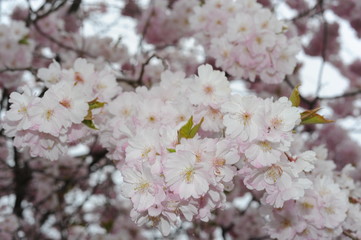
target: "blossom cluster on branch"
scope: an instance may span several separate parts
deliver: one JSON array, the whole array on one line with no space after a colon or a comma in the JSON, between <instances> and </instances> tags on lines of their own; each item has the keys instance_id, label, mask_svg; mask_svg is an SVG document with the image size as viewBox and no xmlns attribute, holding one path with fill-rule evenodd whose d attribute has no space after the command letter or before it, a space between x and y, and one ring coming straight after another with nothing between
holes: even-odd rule
<instances>
[{"instance_id":1,"label":"blossom cluster on branch","mask_svg":"<svg viewBox=\"0 0 361 240\"><path fill-rule=\"evenodd\" d=\"M330 20L325 11L348 22L360 38L360 25L354 11L346 13L361 6L356 0L314 1L286 0L282 6L295 14L293 18L279 20L276 1L268 0L190 0L152 0L143 2L128 0L119 3L55 0L34 4L27 0L12 10L8 24L0 24L0 116L0 239L147 239L151 238L230 239L361 239L361 148L338 121L346 118L358 121L360 114L361 74L358 68L361 62L358 58L346 62L341 55L343 45L339 37L341 25ZM322 61L315 94L308 96L298 90L302 81L302 63L295 57L300 51ZM345 94L327 97L320 94L323 86L322 72L326 63L333 66L349 81ZM114 32L122 18L132 22L138 38L136 53L130 50L121 36L115 40L103 32ZM92 36L85 34L86 24L96 24L115 13L115 21ZM242 93L232 91L232 80L244 80ZM328 117L322 116L321 106L330 111Z\"/></svg>"}]
</instances>

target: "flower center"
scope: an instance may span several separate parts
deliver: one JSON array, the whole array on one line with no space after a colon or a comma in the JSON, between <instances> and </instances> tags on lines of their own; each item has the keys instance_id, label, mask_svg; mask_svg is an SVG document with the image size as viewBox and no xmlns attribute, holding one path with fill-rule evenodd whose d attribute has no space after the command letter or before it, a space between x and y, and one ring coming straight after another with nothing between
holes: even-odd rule
<instances>
[{"instance_id":1,"label":"flower center","mask_svg":"<svg viewBox=\"0 0 361 240\"><path fill-rule=\"evenodd\" d=\"M75 72L75 81L76 83L74 84L82 83L86 82L85 81L79 72Z\"/></svg>"},{"instance_id":2,"label":"flower center","mask_svg":"<svg viewBox=\"0 0 361 240\"><path fill-rule=\"evenodd\" d=\"M137 187L133 189L136 191L145 192L145 190L149 188L150 184L147 182L141 182L143 183L139 183Z\"/></svg>"},{"instance_id":3,"label":"flower center","mask_svg":"<svg viewBox=\"0 0 361 240\"><path fill-rule=\"evenodd\" d=\"M26 114L27 112L27 107L23 106L17 111L22 114Z\"/></svg>"},{"instance_id":4,"label":"flower center","mask_svg":"<svg viewBox=\"0 0 361 240\"><path fill-rule=\"evenodd\" d=\"M194 173L194 168L192 167L190 167L186 169L183 174L184 174L184 177L187 183L191 183L193 179Z\"/></svg>"},{"instance_id":5,"label":"flower center","mask_svg":"<svg viewBox=\"0 0 361 240\"><path fill-rule=\"evenodd\" d=\"M269 184L275 184L280 177L282 176L283 172L282 168L281 167L276 165L272 165L265 173L265 181Z\"/></svg>"},{"instance_id":6,"label":"flower center","mask_svg":"<svg viewBox=\"0 0 361 240\"><path fill-rule=\"evenodd\" d=\"M273 118L271 121L271 123L274 129L275 128L276 129L277 128L281 125L283 121L282 120L282 119L277 118Z\"/></svg>"},{"instance_id":7,"label":"flower center","mask_svg":"<svg viewBox=\"0 0 361 240\"><path fill-rule=\"evenodd\" d=\"M335 214L334 208L330 207L326 207L325 209L326 213L331 214Z\"/></svg>"},{"instance_id":8,"label":"flower center","mask_svg":"<svg viewBox=\"0 0 361 240\"><path fill-rule=\"evenodd\" d=\"M48 120L49 121L52 117L54 113L54 111L55 110L49 109L45 112L45 116L46 120Z\"/></svg>"},{"instance_id":9,"label":"flower center","mask_svg":"<svg viewBox=\"0 0 361 240\"><path fill-rule=\"evenodd\" d=\"M244 126L248 125L251 119L252 115L250 113L246 112L242 114L241 117L243 121Z\"/></svg>"},{"instance_id":10,"label":"flower center","mask_svg":"<svg viewBox=\"0 0 361 240\"><path fill-rule=\"evenodd\" d=\"M204 87L204 92L208 95L212 94L213 92L214 91L212 86L207 85L207 86Z\"/></svg>"},{"instance_id":11,"label":"flower center","mask_svg":"<svg viewBox=\"0 0 361 240\"><path fill-rule=\"evenodd\" d=\"M71 106L70 101L67 99L63 99L63 100L59 102L60 104L66 108L70 108Z\"/></svg>"},{"instance_id":12,"label":"flower center","mask_svg":"<svg viewBox=\"0 0 361 240\"><path fill-rule=\"evenodd\" d=\"M268 141L260 141L258 144L264 152L270 152L272 149L272 147Z\"/></svg>"}]
</instances>

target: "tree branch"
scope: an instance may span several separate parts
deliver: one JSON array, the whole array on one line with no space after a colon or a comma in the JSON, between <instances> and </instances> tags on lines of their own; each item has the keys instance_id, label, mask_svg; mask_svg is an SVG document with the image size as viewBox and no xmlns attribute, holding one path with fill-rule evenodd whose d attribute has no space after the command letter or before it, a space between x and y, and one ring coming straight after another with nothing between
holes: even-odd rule
<instances>
[{"instance_id":1,"label":"tree branch","mask_svg":"<svg viewBox=\"0 0 361 240\"><path fill-rule=\"evenodd\" d=\"M125 82L133 87L143 86L144 84L142 80L145 72L145 68L150 62L153 58L157 58L161 60L164 66L165 65L166 65L164 59L155 54L152 54L141 66L140 74L139 75L137 79L125 78L117 78L117 81L120 82Z\"/></svg>"},{"instance_id":2,"label":"tree branch","mask_svg":"<svg viewBox=\"0 0 361 240\"><path fill-rule=\"evenodd\" d=\"M359 238L353 235L352 235L351 231L347 230L344 230L343 232L343 236L344 235L352 239L353 240L361 240Z\"/></svg>"},{"instance_id":3,"label":"tree branch","mask_svg":"<svg viewBox=\"0 0 361 240\"><path fill-rule=\"evenodd\" d=\"M34 73L38 70L36 68L30 67L17 68L13 68L5 66L5 68L4 69L0 69L0 73L9 72L24 71L29 71L33 73Z\"/></svg>"},{"instance_id":4,"label":"tree branch","mask_svg":"<svg viewBox=\"0 0 361 240\"><path fill-rule=\"evenodd\" d=\"M43 36L52 42L56 44L60 47L65 49L68 50L75 52L81 56L88 56L94 58L96 58L95 57L86 52L79 49L76 49L70 46L64 44L59 40L58 40L44 32L38 25L37 23L34 23L35 29Z\"/></svg>"},{"instance_id":5,"label":"tree branch","mask_svg":"<svg viewBox=\"0 0 361 240\"><path fill-rule=\"evenodd\" d=\"M67 12L69 14L71 14L77 12L80 7L80 6L82 2L82 0L74 0L72 4L69 8Z\"/></svg>"},{"instance_id":6,"label":"tree branch","mask_svg":"<svg viewBox=\"0 0 361 240\"><path fill-rule=\"evenodd\" d=\"M318 100L329 100L342 98L349 97L353 97L359 94L361 94L361 89L358 89L358 90L346 93L338 96L330 97L317 97Z\"/></svg>"},{"instance_id":7,"label":"tree branch","mask_svg":"<svg viewBox=\"0 0 361 240\"><path fill-rule=\"evenodd\" d=\"M321 12L323 11L318 9L321 4L322 4L323 0L318 0L316 4L311 8L299 14L295 17L289 20L293 21L297 21L297 20L302 18L307 17L310 15L312 15L312 16L320 13Z\"/></svg>"},{"instance_id":8,"label":"tree branch","mask_svg":"<svg viewBox=\"0 0 361 240\"><path fill-rule=\"evenodd\" d=\"M15 164L13 169L15 186L15 202L14 207L12 212L20 218L24 217L23 216L23 209L21 205L23 200L26 195L27 186L30 181L32 177L32 174L30 169L27 163L25 162L22 166L19 159L20 159L19 154L15 148L14 146L14 162Z\"/></svg>"},{"instance_id":9,"label":"tree branch","mask_svg":"<svg viewBox=\"0 0 361 240\"><path fill-rule=\"evenodd\" d=\"M318 97L321 90L322 84L322 79L324 67L327 60L326 49L327 51L328 39L328 23L324 16L323 0L320 0L319 3L320 10L322 14L323 30L322 49L321 53L322 61L319 72L318 77L317 86L315 94L316 97L314 101L312 101L313 106L310 106L313 108L317 101L317 97Z\"/></svg>"}]
</instances>

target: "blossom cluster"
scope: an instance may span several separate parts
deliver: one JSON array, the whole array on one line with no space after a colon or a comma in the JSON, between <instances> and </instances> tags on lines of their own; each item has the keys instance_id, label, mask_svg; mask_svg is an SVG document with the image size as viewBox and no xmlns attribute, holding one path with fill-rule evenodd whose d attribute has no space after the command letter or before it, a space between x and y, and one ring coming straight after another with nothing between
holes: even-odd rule
<instances>
[{"instance_id":1,"label":"blossom cluster","mask_svg":"<svg viewBox=\"0 0 361 240\"><path fill-rule=\"evenodd\" d=\"M253 96L247 97L242 97L235 95L223 107L225 114L223 122L226 127L226 136L234 139L238 142L239 150L245 158L243 167L240 169L240 173L244 178L245 185L250 189L254 189L258 191L265 189L264 202L277 208L282 207L284 201L291 199L297 199L304 195L304 190L310 188L312 184L305 176L305 172L312 170L315 159L313 151L305 152L298 156L293 156L289 149L293 139L292 129L300 123L300 115L297 108L291 106L291 102L284 97L274 102L270 99L263 100Z\"/></svg>"},{"instance_id":2,"label":"blossom cluster","mask_svg":"<svg viewBox=\"0 0 361 240\"><path fill-rule=\"evenodd\" d=\"M8 25L1 24L0 27L0 49L1 47L0 56L1 61L0 66L0 70L23 68L28 68L31 64L33 58L32 53L34 49L35 45L34 41L29 38L29 29L26 27L24 22L13 21ZM8 72L6 73L0 73L0 87L9 88L18 87L22 74L18 72Z\"/></svg>"},{"instance_id":3,"label":"blossom cluster","mask_svg":"<svg viewBox=\"0 0 361 240\"><path fill-rule=\"evenodd\" d=\"M133 220L140 224L150 222L159 229L165 236L170 233L171 227L178 226L184 220L200 219L207 222L211 216L211 211L222 206L225 201L224 190L231 186L233 177L236 173L236 169L233 165L239 161L239 157L236 147L232 142L221 137L220 133L223 128L221 106L228 98L231 92L228 82L223 72L214 71L210 65L205 65L198 68L198 75L186 79L184 73L178 72L174 73L167 71L162 74L160 85L153 87L149 90L144 87L137 88L135 92L124 92L103 108L109 111L109 121L103 125L99 124L101 132L100 141L109 151L108 156L112 159L119 160L117 165L122 174L124 183L122 187L125 196L131 199L133 206L131 214ZM184 127L187 122L194 132L192 136L184 135ZM193 127L193 121L198 124Z\"/></svg>"},{"instance_id":4,"label":"blossom cluster","mask_svg":"<svg viewBox=\"0 0 361 240\"><path fill-rule=\"evenodd\" d=\"M188 36L192 33L191 27L189 21L189 17L192 13L193 7L198 4L197 0L183 0L175 1L170 8L167 1L157 0L152 2L151 7L144 11L138 23L137 29L139 33L144 33L145 40L150 43L160 46L164 46L168 44L173 44L177 42L180 38Z\"/></svg>"},{"instance_id":5,"label":"blossom cluster","mask_svg":"<svg viewBox=\"0 0 361 240\"><path fill-rule=\"evenodd\" d=\"M121 65L129 60L128 50L119 40L114 42L112 38L104 36L83 36L80 31L81 19L73 14L68 14L65 7L60 10L37 20L35 25L31 25L26 30L29 38L36 47L31 52L29 48L25 53L31 56L35 52L39 55L43 49L46 54L61 59L63 67L71 68L74 61L78 58L80 54L90 62L94 64L97 70L101 70L106 66L106 62L113 62L115 67L120 68L117 64ZM32 12L25 8L19 6L15 8L11 18L18 20L13 22L15 23L18 21L23 24ZM33 60L33 65L41 67L48 65L48 61L41 58L37 58ZM27 65L31 66L31 62ZM45 10L44 8L39 13ZM88 11L92 11L90 8Z\"/></svg>"},{"instance_id":6,"label":"blossom cluster","mask_svg":"<svg viewBox=\"0 0 361 240\"><path fill-rule=\"evenodd\" d=\"M198 68L198 75L186 78L184 73L178 72L174 73L167 71L162 74L160 84L149 89L141 86L133 92L124 92L106 106L103 113L108 112L108 121L99 124L101 132L100 141L108 150L109 158L118 160L117 165L123 176L123 193L133 202L132 218L139 224L150 222L161 230L164 235L168 235L172 227L178 226L181 220L199 219L207 222L211 217L211 211L224 205L225 199L224 191L232 189L232 179L238 172L244 179L246 186L250 189L265 190L265 203L280 208L286 200L302 198L305 189L311 188L312 183L304 175L313 168L314 152L310 151L294 156L288 151L294 136L292 131L300 122L300 114L287 98L281 98L276 101L249 96L231 95L228 81L223 72L213 70L210 65L204 65ZM185 129L193 126L193 122L198 123L192 128L193 136L183 136ZM291 160L292 157L298 158L297 162Z\"/></svg>"},{"instance_id":7,"label":"blossom cluster","mask_svg":"<svg viewBox=\"0 0 361 240\"><path fill-rule=\"evenodd\" d=\"M7 135L15 138L15 147L29 147L31 156L39 156L55 160L65 153L68 145L73 144L91 134L84 123L97 126L100 132L99 136L101 144L107 149L109 158L116 160L123 177L122 192L133 202L132 219L139 224L150 222L166 235L183 220L197 219L208 222L214 209L223 207L226 198L224 192L232 189L234 176L239 173L247 188L265 192L262 202L278 208L282 207L285 201L302 198L305 190L311 188L312 182L305 177L305 173L314 168L315 153L310 150L295 156L290 151L290 146L293 140L292 130L300 123L300 114L287 98L283 97L276 101L249 96L232 95L225 73L214 70L209 64L198 67L198 75L186 78L184 73L167 71L162 74L160 84L151 88L139 87L133 92L120 92L113 75L105 70L98 72L94 70L94 66L83 59L77 59L72 69L62 69L58 63L54 62L47 68L40 69L38 75L49 89L40 97L33 96L29 89L24 89L23 95L15 92L10 95L10 110L6 113L4 127ZM101 109L93 109L93 105L101 104Z\"/></svg>"},{"instance_id":8,"label":"blossom cluster","mask_svg":"<svg viewBox=\"0 0 361 240\"><path fill-rule=\"evenodd\" d=\"M161 235L152 228L157 227L163 235L177 238L185 235L197 239L213 239L221 235L226 239L361 239L361 149L341 124L305 125L331 122L317 113L317 106L329 105L332 119L359 116L361 108L357 97L360 92L361 61L356 58L344 63L342 33L346 24L331 21L343 17L360 38L361 24L357 10L361 8L361 1L352 0L327 2L323 1L287 0L276 6L269 0L185 0L119 1L113 4L106 1L65 1L43 1L43 5L29 3L13 10L10 24L0 26L0 93L1 103L0 170L0 239L24 238L45 239L115 239L122 238L145 239ZM281 82L295 67L295 56L301 47L285 23L276 19L277 12L283 13L284 7L291 7L293 17L287 20L302 39L305 55L320 56L325 63L331 63L350 81L345 93L332 99L319 94L326 82L320 77L320 86L315 96L294 98L295 89L290 98L258 98L275 94L279 96L290 95L287 86L263 84ZM120 15L132 17L139 41L136 53L127 50L120 28L130 26L117 21ZM259 97L232 94L226 77L247 79L254 82L246 86ZM102 20L105 13L116 18L108 24L93 25L93 19ZM84 35L89 23L98 31L98 35ZM86 153L72 155L79 143ZM295 73L288 83L302 82ZM121 34L117 41L108 35ZM248 203L238 205L239 198ZM300 112L298 106L310 109ZM313 16L321 16L322 21L317 21ZM225 73L213 69L221 68Z\"/></svg>"},{"instance_id":9,"label":"blossom cluster","mask_svg":"<svg viewBox=\"0 0 361 240\"><path fill-rule=\"evenodd\" d=\"M216 65L235 77L248 79L254 82L257 76L264 82L274 84L282 82L285 76L292 73L296 64L296 60L295 56L300 49L300 44L296 38L288 38L285 33L287 26L276 18L269 9L263 8L256 0L236 1L228 1L213 0L206 1L200 6L196 6L190 20L191 25L194 31L198 33L196 36L206 49L209 49L208 54L215 59Z\"/></svg>"},{"instance_id":10,"label":"blossom cluster","mask_svg":"<svg viewBox=\"0 0 361 240\"><path fill-rule=\"evenodd\" d=\"M304 196L296 201L286 201L282 209L271 209L267 206L263 208L262 212L264 216L268 216L266 225L266 229L270 236L279 239L333 239L341 235L345 231L353 231L356 237L360 238L360 224L359 220L360 214L360 207L359 203L360 195L359 184L350 177L355 170L351 165L347 165L339 172L335 173L335 164L331 161L325 159L327 152L322 146L315 149L317 153L317 161L315 164L315 169L307 176L313 183L313 187L305 191Z\"/></svg>"},{"instance_id":11,"label":"blossom cluster","mask_svg":"<svg viewBox=\"0 0 361 240\"><path fill-rule=\"evenodd\" d=\"M90 129L83 124L84 121L91 123L93 116L96 112L94 105L105 102L112 98L120 89L117 84L113 75L108 70L98 71L94 71L94 65L87 63L85 59L77 59L72 69L61 69L61 66L56 62L52 63L48 68L43 68L38 71L38 77L43 80L48 88L41 97L34 95L29 87L24 87L22 93L15 92L11 93L9 101L11 103L10 108L6 113L2 126L5 130L5 134L10 137L14 137L14 145L21 149L30 148L30 153L33 157L38 156L54 160L65 154L69 145L75 144L90 134Z\"/></svg>"},{"instance_id":12,"label":"blossom cluster","mask_svg":"<svg viewBox=\"0 0 361 240\"><path fill-rule=\"evenodd\" d=\"M341 229L341 222L346 219L348 193L332 182L332 176L326 176L322 169L331 169L326 164L318 167L316 152L295 150L292 146L295 138L294 128L300 124L300 112L285 96L275 101L271 98L263 99L253 96L232 95L230 87L224 72L214 70L209 64L198 67L198 74L187 78L183 72L163 72L158 86L136 88L134 92L122 92L111 73L107 70L95 71L94 66L83 59L77 59L71 69L64 69L56 62L38 71L38 75L48 89L39 97L32 94L29 88L25 88L22 94L14 92L10 95L10 108L6 113L3 127L7 136L14 137L14 145L19 148L29 147L31 156L39 156L54 160L65 154L68 146L84 140L93 133L88 127L97 128L100 143L107 149L109 158L114 160L123 177L122 194L131 200L133 207L130 213L132 220L141 225L149 222L166 236L184 221L198 220L207 222L212 219L212 211L224 207L226 200L225 192L233 188L233 178L238 175L249 190L259 191L264 194L260 201L269 208L268 215L276 220L267 225L268 233L275 237L284 236L289 239L298 234L306 234L305 229L313 228L320 237L328 229ZM294 219L288 219L286 226L278 215L286 214L295 205L306 208L312 205L317 210L306 213L299 211L294 218L303 219L304 224L290 231L286 229ZM335 209L340 202L343 207ZM351 215L348 221L355 221ZM286 237L284 230L289 232Z\"/></svg>"}]
</instances>

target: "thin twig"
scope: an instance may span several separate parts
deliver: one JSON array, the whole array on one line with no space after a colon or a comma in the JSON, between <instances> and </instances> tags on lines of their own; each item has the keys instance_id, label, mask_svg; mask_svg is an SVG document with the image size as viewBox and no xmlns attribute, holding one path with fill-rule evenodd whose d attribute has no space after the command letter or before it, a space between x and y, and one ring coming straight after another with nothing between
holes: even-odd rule
<instances>
[{"instance_id":1,"label":"thin twig","mask_svg":"<svg viewBox=\"0 0 361 240\"><path fill-rule=\"evenodd\" d=\"M40 10L44 8L46 2L36 11L35 12L31 11L35 14L35 18L33 19L31 19L31 23L29 24L34 24L38 21L44 18L45 18L54 12L55 12L65 5L67 1L65 0L64 0L54 8L55 4L56 3L60 1L52 1L51 9L43 14L40 15L38 14ZM29 5L30 7L30 2Z\"/></svg>"},{"instance_id":2,"label":"thin twig","mask_svg":"<svg viewBox=\"0 0 361 240\"><path fill-rule=\"evenodd\" d=\"M75 52L81 56L88 56L94 58L96 58L95 57L86 52L72 47L64 44L60 41L44 32L38 25L37 23L34 23L35 29L43 36L52 42L56 44L60 47L65 49L68 50Z\"/></svg>"},{"instance_id":3,"label":"thin twig","mask_svg":"<svg viewBox=\"0 0 361 240\"><path fill-rule=\"evenodd\" d=\"M327 60L326 49L327 51L328 39L328 23L324 16L323 1L320 1L320 6L322 14L323 30L322 49L321 53L322 61L319 72L318 76L318 80L317 85L315 96L317 97L319 94L321 90L322 83L322 79L324 67Z\"/></svg>"},{"instance_id":4,"label":"thin twig","mask_svg":"<svg viewBox=\"0 0 361 240\"><path fill-rule=\"evenodd\" d=\"M37 71L38 70L32 67L15 68L13 68L5 66L5 68L4 69L0 69L0 73L9 72L25 71L29 71L33 73Z\"/></svg>"},{"instance_id":5,"label":"thin twig","mask_svg":"<svg viewBox=\"0 0 361 240\"><path fill-rule=\"evenodd\" d=\"M150 62L153 58L157 58L161 60L163 65L166 67L167 64L166 63L163 58L162 58L155 54L152 54L141 66L140 74L139 75L137 79L125 78L117 78L117 81L122 82L124 82L132 86L133 87L143 86L144 84L142 81L143 75L144 77L145 69L145 68Z\"/></svg>"},{"instance_id":6,"label":"thin twig","mask_svg":"<svg viewBox=\"0 0 361 240\"><path fill-rule=\"evenodd\" d=\"M154 1L152 1L150 2L151 8L151 10L149 15L147 19L143 29L142 32L140 40L138 44L138 48L142 53L143 47L142 49L143 44L142 44L144 40L145 36L147 33L148 29L150 25L150 21L152 16L153 16L154 12L154 7L153 9Z\"/></svg>"},{"instance_id":7,"label":"thin twig","mask_svg":"<svg viewBox=\"0 0 361 240\"><path fill-rule=\"evenodd\" d=\"M318 0L316 4L311 8L303 12L302 12L295 17L289 20L294 21L295 21L302 18L307 17L309 17L311 14L312 16L318 14L322 11L317 8L323 3L320 3L324 0Z\"/></svg>"},{"instance_id":8,"label":"thin twig","mask_svg":"<svg viewBox=\"0 0 361 240\"><path fill-rule=\"evenodd\" d=\"M344 235L352 239L353 240L361 240L359 238L351 234L353 233L349 232L351 231L345 230L343 232Z\"/></svg>"},{"instance_id":9,"label":"thin twig","mask_svg":"<svg viewBox=\"0 0 361 240\"><path fill-rule=\"evenodd\" d=\"M361 89L358 89L358 90L346 93L338 96L328 97L317 97L318 100L329 100L343 98L349 97L353 97L359 94L361 94Z\"/></svg>"}]
</instances>

